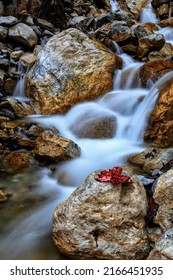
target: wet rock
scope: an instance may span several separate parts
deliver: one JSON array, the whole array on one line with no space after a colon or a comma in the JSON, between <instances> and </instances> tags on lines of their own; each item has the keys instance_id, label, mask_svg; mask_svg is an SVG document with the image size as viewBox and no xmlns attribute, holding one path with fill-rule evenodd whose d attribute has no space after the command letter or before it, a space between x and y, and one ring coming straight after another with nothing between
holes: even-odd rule
<instances>
[{"instance_id":1,"label":"wet rock","mask_svg":"<svg viewBox=\"0 0 173 280\"><path fill-rule=\"evenodd\" d=\"M16 50L18 51L13 51L10 56L11 58L12 59L16 61L18 61L20 58L24 53L24 51L22 50Z\"/></svg>"},{"instance_id":2,"label":"wet rock","mask_svg":"<svg viewBox=\"0 0 173 280\"><path fill-rule=\"evenodd\" d=\"M22 117L35 114L34 108L31 105L24 102L18 101L18 100L11 97L9 97L8 96L7 101L12 108L14 112L17 117Z\"/></svg>"},{"instance_id":3,"label":"wet rock","mask_svg":"<svg viewBox=\"0 0 173 280\"><path fill-rule=\"evenodd\" d=\"M147 210L147 201L145 191L142 184L137 180L135 176L132 177L133 183L122 186L121 184L115 187L110 183L102 183L95 180L100 172L94 172L86 178L86 179L72 194L66 201L57 206L53 218L53 239L55 244L61 252L71 258L82 259L143 259L148 253L148 242L145 230L145 218Z\"/></svg>"},{"instance_id":4,"label":"wet rock","mask_svg":"<svg viewBox=\"0 0 173 280\"><path fill-rule=\"evenodd\" d=\"M36 35L32 28L23 23L19 23L14 26L9 28L9 31L8 36L13 39L24 44L25 45L32 48L35 46L36 46L38 40Z\"/></svg>"},{"instance_id":5,"label":"wet rock","mask_svg":"<svg viewBox=\"0 0 173 280\"><path fill-rule=\"evenodd\" d=\"M12 152L6 156L3 160L3 168L4 166L5 170L13 169L20 169L29 168L34 161L32 157L29 153L25 152Z\"/></svg>"},{"instance_id":6,"label":"wet rock","mask_svg":"<svg viewBox=\"0 0 173 280\"><path fill-rule=\"evenodd\" d=\"M49 22L46 20L39 18L37 19L37 23L41 28L50 30L50 31L54 32L55 30L55 29L54 25Z\"/></svg>"},{"instance_id":7,"label":"wet rock","mask_svg":"<svg viewBox=\"0 0 173 280\"><path fill-rule=\"evenodd\" d=\"M154 187L154 192L153 197L155 202L158 206L158 210L155 218L154 219L154 223L159 224L163 231L164 231L172 227L173 219L173 210L172 212L173 206L173 170L171 169L161 175L158 179L157 182Z\"/></svg>"},{"instance_id":8,"label":"wet rock","mask_svg":"<svg viewBox=\"0 0 173 280\"><path fill-rule=\"evenodd\" d=\"M157 58L145 63L142 67L141 66L140 73L141 81L143 86L146 86L149 79L153 82L155 82L168 72L173 71L173 61L169 59L165 58Z\"/></svg>"},{"instance_id":9,"label":"wet rock","mask_svg":"<svg viewBox=\"0 0 173 280\"><path fill-rule=\"evenodd\" d=\"M159 87L159 96L155 107L149 118L149 123L148 127L144 136L144 140L147 142L151 142L158 146L163 147L169 146L173 144L173 139L172 137L173 129L173 84L172 77L170 77L170 78L166 83L162 83L162 86Z\"/></svg>"},{"instance_id":10,"label":"wet rock","mask_svg":"<svg viewBox=\"0 0 173 280\"><path fill-rule=\"evenodd\" d=\"M100 95L112 89L114 69L121 67L121 59L117 56L109 52L101 43L94 39L89 39L88 36L76 29L69 29L57 35L53 36L43 48L39 54L36 62L29 72L26 78L26 94L34 99L36 107L44 114L60 113L64 113L77 103L84 101L95 99Z\"/></svg>"},{"instance_id":11,"label":"wet rock","mask_svg":"<svg viewBox=\"0 0 173 280\"><path fill-rule=\"evenodd\" d=\"M140 0L132 1L134 0L129 0L125 2L127 3L126 4L131 13L135 16L135 19L139 19L141 11L141 10L145 5L147 2L147 0Z\"/></svg>"},{"instance_id":12,"label":"wet rock","mask_svg":"<svg viewBox=\"0 0 173 280\"><path fill-rule=\"evenodd\" d=\"M16 80L11 78L7 78L6 80L5 78L4 85L4 90L7 95L12 95L14 90L16 86L17 81Z\"/></svg>"},{"instance_id":13,"label":"wet rock","mask_svg":"<svg viewBox=\"0 0 173 280\"><path fill-rule=\"evenodd\" d=\"M164 4L159 7L157 9L158 14L160 19L167 19L169 16L169 5L168 4Z\"/></svg>"},{"instance_id":14,"label":"wet rock","mask_svg":"<svg viewBox=\"0 0 173 280\"><path fill-rule=\"evenodd\" d=\"M74 134L80 138L93 138L98 139L111 138L114 136L116 128L116 118L114 117L103 117L97 118L96 116L95 120L92 119L92 115L90 120L90 117L85 115L86 116L82 118L82 115L80 119L80 121L79 119L75 125L76 126L71 126L70 128Z\"/></svg>"},{"instance_id":15,"label":"wet rock","mask_svg":"<svg viewBox=\"0 0 173 280\"><path fill-rule=\"evenodd\" d=\"M169 3L171 1L169 0L152 0L151 3L154 8L158 7L163 4L165 3Z\"/></svg>"},{"instance_id":16,"label":"wet rock","mask_svg":"<svg viewBox=\"0 0 173 280\"><path fill-rule=\"evenodd\" d=\"M27 53L23 54L20 58L20 62L24 68L30 69L34 64L36 61L36 56L32 53Z\"/></svg>"},{"instance_id":17,"label":"wet rock","mask_svg":"<svg viewBox=\"0 0 173 280\"><path fill-rule=\"evenodd\" d=\"M150 53L148 56L148 58L149 60L159 58L169 57L170 59L173 55L173 48L172 44L168 43L165 43L164 47L159 51L155 51L151 52Z\"/></svg>"},{"instance_id":18,"label":"wet rock","mask_svg":"<svg viewBox=\"0 0 173 280\"><path fill-rule=\"evenodd\" d=\"M138 42L139 42L137 56L141 59L145 57L153 50L159 50L164 46L165 42L164 36L160 34L155 34L151 35L140 38Z\"/></svg>"},{"instance_id":19,"label":"wet rock","mask_svg":"<svg viewBox=\"0 0 173 280\"><path fill-rule=\"evenodd\" d=\"M5 26L12 26L18 23L18 19L16 17L12 16L1 16L0 19L0 25Z\"/></svg>"},{"instance_id":20,"label":"wet rock","mask_svg":"<svg viewBox=\"0 0 173 280\"><path fill-rule=\"evenodd\" d=\"M3 58L1 59L0 60L0 68L6 70L8 70L10 63L8 59Z\"/></svg>"},{"instance_id":21,"label":"wet rock","mask_svg":"<svg viewBox=\"0 0 173 280\"><path fill-rule=\"evenodd\" d=\"M60 161L69 159L80 156L80 149L77 144L76 145L73 141L63 137L48 133L44 132L36 139L35 143L35 147L33 151L34 154L37 158L42 159L54 161Z\"/></svg>"},{"instance_id":22,"label":"wet rock","mask_svg":"<svg viewBox=\"0 0 173 280\"><path fill-rule=\"evenodd\" d=\"M170 18L169 18L159 21L158 24L160 27L169 27L167 26L173 27L173 17L172 17Z\"/></svg>"},{"instance_id":23,"label":"wet rock","mask_svg":"<svg viewBox=\"0 0 173 280\"><path fill-rule=\"evenodd\" d=\"M144 173L151 174L153 174L153 171L156 170L160 170L164 172L172 167L173 154L173 150L172 148L168 149L150 148L148 148L142 152L129 158L128 159L129 162L138 166L142 168Z\"/></svg>"},{"instance_id":24,"label":"wet rock","mask_svg":"<svg viewBox=\"0 0 173 280\"><path fill-rule=\"evenodd\" d=\"M0 26L0 40L4 40L3 41L7 38L8 30L6 27Z\"/></svg>"},{"instance_id":25,"label":"wet rock","mask_svg":"<svg viewBox=\"0 0 173 280\"><path fill-rule=\"evenodd\" d=\"M156 243L154 248L150 253L147 259L148 260L173 260L173 228L171 228L165 232L164 233L161 237Z\"/></svg>"},{"instance_id":26,"label":"wet rock","mask_svg":"<svg viewBox=\"0 0 173 280\"><path fill-rule=\"evenodd\" d=\"M8 198L7 197L1 189L0 192L0 203L3 202L7 201Z\"/></svg>"}]
</instances>

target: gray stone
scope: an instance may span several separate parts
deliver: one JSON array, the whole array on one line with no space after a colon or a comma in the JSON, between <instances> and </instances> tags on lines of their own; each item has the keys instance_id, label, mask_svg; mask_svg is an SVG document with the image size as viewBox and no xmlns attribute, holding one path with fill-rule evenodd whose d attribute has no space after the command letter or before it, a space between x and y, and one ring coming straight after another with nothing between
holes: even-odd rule
<instances>
[{"instance_id":1,"label":"gray stone","mask_svg":"<svg viewBox=\"0 0 173 280\"><path fill-rule=\"evenodd\" d=\"M5 40L7 38L8 30L6 27L0 26L0 40Z\"/></svg>"},{"instance_id":2,"label":"gray stone","mask_svg":"<svg viewBox=\"0 0 173 280\"><path fill-rule=\"evenodd\" d=\"M18 24L18 19L16 17L12 16L1 16L0 19L0 25L5 26L12 26L16 24L17 22Z\"/></svg>"},{"instance_id":3,"label":"gray stone","mask_svg":"<svg viewBox=\"0 0 173 280\"><path fill-rule=\"evenodd\" d=\"M32 28L23 23L19 23L14 26L10 28L9 27L9 31L8 36L13 39L20 42L29 47L33 47L36 46L38 40L36 35Z\"/></svg>"}]
</instances>

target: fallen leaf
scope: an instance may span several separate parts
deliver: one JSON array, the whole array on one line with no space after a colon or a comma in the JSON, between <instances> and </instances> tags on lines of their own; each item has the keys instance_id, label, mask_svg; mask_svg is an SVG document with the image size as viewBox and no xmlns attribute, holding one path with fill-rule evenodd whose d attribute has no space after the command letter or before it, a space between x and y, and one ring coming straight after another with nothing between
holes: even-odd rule
<instances>
[{"instance_id":1,"label":"fallen leaf","mask_svg":"<svg viewBox=\"0 0 173 280\"><path fill-rule=\"evenodd\" d=\"M118 167L113 167L112 169L106 170L101 171L97 178L96 179L101 182L108 182L112 183L112 185L116 186L120 184L127 183L131 183L132 181L132 180L129 176L121 175L122 171L122 168Z\"/></svg>"}]
</instances>

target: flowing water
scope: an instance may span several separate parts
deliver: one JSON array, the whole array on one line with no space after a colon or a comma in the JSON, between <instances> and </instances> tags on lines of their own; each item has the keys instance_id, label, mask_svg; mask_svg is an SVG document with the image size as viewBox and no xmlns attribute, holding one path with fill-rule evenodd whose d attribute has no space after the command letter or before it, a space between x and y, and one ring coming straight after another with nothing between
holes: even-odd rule
<instances>
[{"instance_id":1,"label":"flowing water","mask_svg":"<svg viewBox=\"0 0 173 280\"><path fill-rule=\"evenodd\" d=\"M117 52L121 57L123 61L123 66L122 70L116 70L114 77L114 89L93 102L86 102L75 106L65 115L55 115L47 117L37 115L29 117L29 120L35 122L44 127L48 127L57 128L62 136L71 139L79 145L81 149L81 157L59 164L54 172L51 171L47 168L40 168L36 171L31 169L22 174L17 174L9 173L7 177L2 178L0 184L11 197L7 203L8 208L0 208L2 216L0 226L1 231L0 236L0 259L61 259L62 257L56 250L51 241L52 217L55 208L59 203L67 198L74 189L93 171L100 169L110 168L127 164L127 159L129 156L140 152L146 148L143 142L143 134L147 124L148 116L155 104L158 94L158 86L164 83L173 76L172 72L167 74L158 82L154 85L148 83L147 89L142 88L139 76L139 70L143 64L136 61L126 54L122 53L121 49L116 45ZM106 139L89 138L78 138L76 131L85 131L86 126L97 121L108 119L114 120L114 134Z\"/></svg>"}]
</instances>

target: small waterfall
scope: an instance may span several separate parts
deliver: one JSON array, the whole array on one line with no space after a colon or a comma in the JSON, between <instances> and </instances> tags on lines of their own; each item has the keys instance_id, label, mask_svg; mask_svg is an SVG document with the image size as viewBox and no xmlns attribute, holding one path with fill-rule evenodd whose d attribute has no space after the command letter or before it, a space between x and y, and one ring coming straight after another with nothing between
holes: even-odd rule
<instances>
[{"instance_id":1,"label":"small waterfall","mask_svg":"<svg viewBox=\"0 0 173 280\"><path fill-rule=\"evenodd\" d=\"M16 99L21 99L25 98L25 85L24 87L26 74L27 70L25 73L25 70L21 64L19 64L18 67L19 78L17 82L17 84L15 88L13 93L13 97L18 98Z\"/></svg>"},{"instance_id":2,"label":"small waterfall","mask_svg":"<svg viewBox=\"0 0 173 280\"><path fill-rule=\"evenodd\" d=\"M142 10L141 13L140 22L143 23L151 22L156 23L158 22L158 20L155 13L154 12L154 11L151 4L151 0L150 0Z\"/></svg>"},{"instance_id":3,"label":"small waterfall","mask_svg":"<svg viewBox=\"0 0 173 280\"><path fill-rule=\"evenodd\" d=\"M139 72L141 67L143 64L144 63L138 62L138 63L134 61L135 60L128 55L126 54L121 54L120 57L121 57L123 61L123 65L122 70L117 70L114 76L114 89L124 89L137 88L141 87L141 80L139 76Z\"/></svg>"},{"instance_id":4,"label":"small waterfall","mask_svg":"<svg viewBox=\"0 0 173 280\"><path fill-rule=\"evenodd\" d=\"M156 35L157 33L160 34L164 35L165 39L166 42L169 43L173 44L173 28L171 27L167 27L163 28L159 28L159 30L155 31Z\"/></svg>"}]
</instances>

